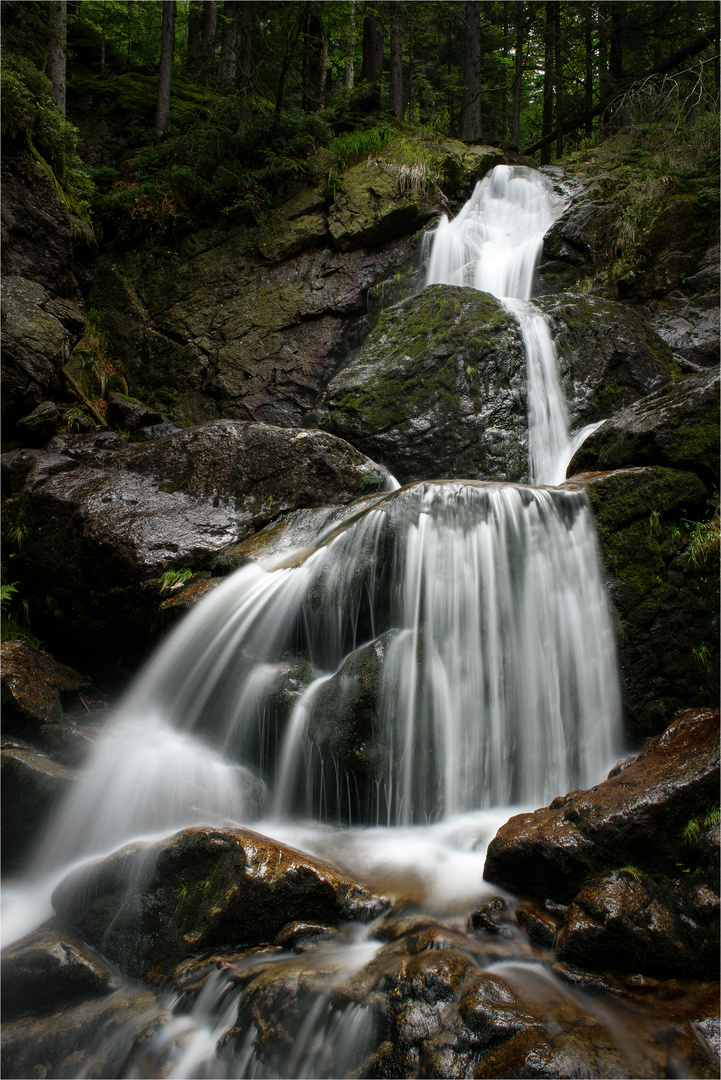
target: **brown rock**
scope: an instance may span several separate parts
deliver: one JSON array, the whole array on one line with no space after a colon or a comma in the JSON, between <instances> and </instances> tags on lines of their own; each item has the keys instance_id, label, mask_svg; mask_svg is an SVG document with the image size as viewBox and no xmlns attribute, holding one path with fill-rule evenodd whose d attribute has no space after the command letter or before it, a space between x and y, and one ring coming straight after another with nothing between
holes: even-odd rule
<instances>
[{"instance_id":1,"label":"brown rock","mask_svg":"<svg viewBox=\"0 0 721 1080\"><path fill-rule=\"evenodd\" d=\"M681 714L663 734L649 741L643 751L623 772L587 791L577 791L556 799L547 808L515 816L503 826L489 846L484 875L487 880L504 887L556 899L572 899L587 875L628 862L643 867L650 860L656 870L664 865L664 844L677 845L683 829L700 805L711 805L718 793L719 748L718 739L719 714L707 709Z\"/></svg>"},{"instance_id":2,"label":"brown rock","mask_svg":"<svg viewBox=\"0 0 721 1080\"><path fill-rule=\"evenodd\" d=\"M71 668L57 662L48 654L19 640L3 641L0 647L0 657L2 664L2 703L5 710L5 719L16 723L58 723L62 721L63 713L60 694L64 692L78 691L83 684L83 677Z\"/></svg>"}]
</instances>

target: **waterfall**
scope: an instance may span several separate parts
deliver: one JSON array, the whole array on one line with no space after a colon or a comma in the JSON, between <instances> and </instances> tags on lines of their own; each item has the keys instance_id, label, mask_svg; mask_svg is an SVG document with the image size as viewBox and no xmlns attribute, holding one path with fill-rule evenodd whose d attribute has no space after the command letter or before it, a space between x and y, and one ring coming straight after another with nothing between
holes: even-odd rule
<instances>
[{"instance_id":1,"label":"waterfall","mask_svg":"<svg viewBox=\"0 0 721 1080\"><path fill-rule=\"evenodd\" d=\"M53 883L68 866L139 838L196 824L256 823L254 827L328 857L335 843L370 872L426 874L423 895L448 903L466 901L482 889L483 842L515 805L536 806L571 789L595 784L620 751L620 708L613 633L590 510L580 492L552 487L563 479L570 438L548 328L529 301L539 246L555 211L544 178L530 169L496 167L454 221L441 221L434 239L427 280L489 290L502 299L521 323L528 356L528 394L533 487L472 481L420 482L377 496L321 529L309 547L237 570L184 619L139 675L89 760L84 779L56 813L35 859L32 875ZM214 1044L222 1027L218 1004L203 1048ZM265 1075L253 1057L249 1043L242 1075ZM318 1031L330 1031L338 1016L319 1011ZM363 1043L364 1006L352 1013Z\"/></svg>"}]
</instances>

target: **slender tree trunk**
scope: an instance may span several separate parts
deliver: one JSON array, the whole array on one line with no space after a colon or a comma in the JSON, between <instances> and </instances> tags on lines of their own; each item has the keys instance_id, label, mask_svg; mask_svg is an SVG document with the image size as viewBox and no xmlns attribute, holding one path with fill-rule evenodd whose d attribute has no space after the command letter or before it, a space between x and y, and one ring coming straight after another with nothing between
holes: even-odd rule
<instances>
[{"instance_id":1,"label":"slender tree trunk","mask_svg":"<svg viewBox=\"0 0 721 1080\"><path fill-rule=\"evenodd\" d=\"M509 55L509 4L508 0L504 0L503 5L502 53L504 61L503 69L504 73L502 93L502 127L504 140L508 141L509 133L509 101L507 76L508 66L507 62Z\"/></svg>"},{"instance_id":2,"label":"slender tree trunk","mask_svg":"<svg viewBox=\"0 0 721 1080\"><path fill-rule=\"evenodd\" d=\"M310 0L306 0L299 14L295 30L292 37L288 39L279 77L274 116L273 135L277 132L283 105L285 82L290 65L297 46L301 31L306 22L310 8Z\"/></svg>"},{"instance_id":3,"label":"slender tree trunk","mask_svg":"<svg viewBox=\"0 0 721 1080\"><path fill-rule=\"evenodd\" d=\"M554 7L553 0L547 0L545 7L544 34L544 68L543 91L542 138L547 140L552 129L553 123L553 92L554 78L553 69ZM550 145L546 140L541 151L541 164L548 164L551 159Z\"/></svg>"},{"instance_id":4,"label":"slender tree trunk","mask_svg":"<svg viewBox=\"0 0 721 1080\"><path fill-rule=\"evenodd\" d=\"M599 82L599 99L604 100L609 96L610 86L608 63L608 46L610 27L608 15L609 3L598 3L597 19Z\"/></svg>"},{"instance_id":5,"label":"slender tree trunk","mask_svg":"<svg viewBox=\"0 0 721 1080\"><path fill-rule=\"evenodd\" d=\"M624 22L626 15L626 5L625 0L615 0L610 4L611 14L611 32L609 56L609 69L612 82L612 89L616 90L621 84L623 80L623 48Z\"/></svg>"},{"instance_id":6,"label":"slender tree trunk","mask_svg":"<svg viewBox=\"0 0 721 1080\"><path fill-rule=\"evenodd\" d=\"M721 39L721 0L715 0L714 7L714 29L715 35L714 39L715 47L714 69L716 98L716 104L718 108L721 98L721 63L719 54Z\"/></svg>"},{"instance_id":7,"label":"slender tree trunk","mask_svg":"<svg viewBox=\"0 0 721 1080\"><path fill-rule=\"evenodd\" d=\"M162 15L161 50L155 128L156 136L160 137L168 131L171 84L175 37L176 0L163 0Z\"/></svg>"},{"instance_id":8,"label":"slender tree trunk","mask_svg":"<svg viewBox=\"0 0 721 1080\"><path fill-rule=\"evenodd\" d=\"M363 55L361 77L361 81L369 84L371 88L371 99L376 106L380 106L381 85L383 70L383 32L377 2L366 2L364 8L363 39Z\"/></svg>"},{"instance_id":9,"label":"slender tree trunk","mask_svg":"<svg viewBox=\"0 0 721 1080\"><path fill-rule=\"evenodd\" d=\"M327 41L325 48L325 71L324 66L323 50L324 40L322 17L319 6L315 5L310 8L306 35L305 39L308 53L307 75L306 110L314 112L320 110L320 96L321 90L324 86L327 70Z\"/></svg>"},{"instance_id":10,"label":"slender tree trunk","mask_svg":"<svg viewBox=\"0 0 721 1080\"><path fill-rule=\"evenodd\" d=\"M515 59L513 97L513 116L511 136L512 147L518 148L520 141L520 125L523 60L524 28L525 16L523 0L519 0L516 4L516 24Z\"/></svg>"},{"instance_id":11,"label":"slender tree trunk","mask_svg":"<svg viewBox=\"0 0 721 1080\"><path fill-rule=\"evenodd\" d=\"M554 73L556 116L556 160L563 156L563 86L561 44L561 22L560 18L561 10L560 0L554 0Z\"/></svg>"},{"instance_id":12,"label":"slender tree trunk","mask_svg":"<svg viewBox=\"0 0 721 1080\"><path fill-rule=\"evenodd\" d=\"M322 38L320 66L318 94L318 106L321 111L325 109L326 101L326 94L328 78L328 39L324 32Z\"/></svg>"},{"instance_id":13,"label":"slender tree trunk","mask_svg":"<svg viewBox=\"0 0 721 1080\"><path fill-rule=\"evenodd\" d=\"M218 5L217 0L203 0L203 18L202 41L203 59L202 63L206 74L214 69L218 16Z\"/></svg>"},{"instance_id":14,"label":"slender tree trunk","mask_svg":"<svg viewBox=\"0 0 721 1080\"><path fill-rule=\"evenodd\" d=\"M408 119L410 124L415 124L415 105L414 50L414 22L412 8L410 14L409 39L409 51L408 74L409 88Z\"/></svg>"},{"instance_id":15,"label":"slender tree trunk","mask_svg":"<svg viewBox=\"0 0 721 1080\"><path fill-rule=\"evenodd\" d=\"M51 84L53 101L57 111L64 116L66 108L66 51L67 29L67 9L66 0L50 0L48 7L48 14L50 26L50 35L47 70Z\"/></svg>"},{"instance_id":16,"label":"slender tree trunk","mask_svg":"<svg viewBox=\"0 0 721 1080\"><path fill-rule=\"evenodd\" d=\"M231 86L235 83L237 71L239 1L235 0L224 0L221 36L221 47L218 74L218 82L225 86Z\"/></svg>"},{"instance_id":17,"label":"slender tree trunk","mask_svg":"<svg viewBox=\"0 0 721 1080\"><path fill-rule=\"evenodd\" d=\"M459 127L459 138L468 141L480 141L482 137L481 114L481 93L480 74L481 58L480 23L481 3L477 0L470 0L465 5L463 91Z\"/></svg>"},{"instance_id":18,"label":"slender tree trunk","mask_svg":"<svg viewBox=\"0 0 721 1080\"><path fill-rule=\"evenodd\" d=\"M390 109L402 120L404 115L403 75L403 23L402 14L397 5L394 10L391 29L390 44L389 97Z\"/></svg>"},{"instance_id":19,"label":"slender tree trunk","mask_svg":"<svg viewBox=\"0 0 721 1080\"><path fill-rule=\"evenodd\" d=\"M197 75L202 67L203 51L202 33L203 19L203 0L191 0L188 22L187 53L187 67L190 75Z\"/></svg>"},{"instance_id":20,"label":"slender tree trunk","mask_svg":"<svg viewBox=\"0 0 721 1080\"><path fill-rule=\"evenodd\" d=\"M584 91L584 102L586 114L585 129L585 136L591 138L593 125L591 114L593 103L593 45L592 22L592 8L587 2L584 6L584 34L585 56Z\"/></svg>"},{"instance_id":21,"label":"slender tree trunk","mask_svg":"<svg viewBox=\"0 0 721 1080\"><path fill-rule=\"evenodd\" d=\"M240 40L239 63L240 121L243 126L249 122L252 114L252 88L251 83L253 51L253 39L255 8L253 0L245 0L240 9Z\"/></svg>"},{"instance_id":22,"label":"slender tree trunk","mask_svg":"<svg viewBox=\"0 0 721 1080\"><path fill-rule=\"evenodd\" d=\"M355 12L356 5L354 0L350 4L348 41L347 45L349 53L349 57L346 61L344 71L344 88L349 91L353 89L354 83L354 52L356 43Z\"/></svg>"},{"instance_id":23,"label":"slender tree trunk","mask_svg":"<svg viewBox=\"0 0 721 1080\"><path fill-rule=\"evenodd\" d=\"M106 57L106 12L107 4L106 0L103 0L103 14L102 23L101 44L100 67L101 74L104 74Z\"/></svg>"}]
</instances>

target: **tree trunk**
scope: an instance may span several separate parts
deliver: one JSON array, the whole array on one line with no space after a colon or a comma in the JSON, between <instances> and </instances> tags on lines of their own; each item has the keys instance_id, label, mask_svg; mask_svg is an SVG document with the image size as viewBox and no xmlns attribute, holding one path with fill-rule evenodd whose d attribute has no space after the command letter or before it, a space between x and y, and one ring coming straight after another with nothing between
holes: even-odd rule
<instances>
[{"instance_id":1,"label":"tree trunk","mask_svg":"<svg viewBox=\"0 0 721 1080\"><path fill-rule=\"evenodd\" d=\"M519 0L516 4L516 28L513 106L513 116L511 136L512 147L518 148L520 140L520 124L523 59L524 25L525 17L523 0Z\"/></svg>"},{"instance_id":2,"label":"tree trunk","mask_svg":"<svg viewBox=\"0 0 721 1080\"><path fill-rule=\"evenodd\" d=\"M328 77L328 38L324 33L322 37L321 56L319 70L318 105L319 110L324 110L326 102L326 92Z\"/></svg>"},{"instance_id":3,"label":"tree trunk","mask_svg":"<svg viewBox=\"0 0 721 1080\"><path fill-rule=\"evenodd\" d=\"M202 67L203 51L202 31L203 25L203 0L191 0L188 21L187 52L187 67L190 75L197 75Z\"/></svg>"},{"instance_id":4,"label":"tree trunk","mask_svg":"<svg viewBox=\"0 0 721 1080\"><path fill-rule=\"evenodd\" d=\"M295 30L292 37L287 42L285 54L283 60L279 77L274 116L274 120L272 132L274 136L277 132L283 105L285 81L300 35L301 31L307 20L310 7L311 0L306 0L299 14Z\"/></svg>"},{"instance_id":5,"label":"tree trunk","mask_svg":"<svg viewBox=\"0 0 721 1080\"><path fill-rule=\"evenodd\" d=\"M240 40L239 63L240 117L240 124L244 126L250 121L252 113L252 87L251 83L253 51L253 40L255 8L253 0L245 0L240 9Z\"/></svg>"},{"instance_id":6,"label":"tree trunk","mask_svg":"<svg viewBox=\"0 0 721 1080\"><path fill-rule=\"evenodd\" d=\"M403 72L402 54L403 50L403 23L402 14L396 6L394 11L391 29L390 44L389 97L389 108L402 120L404 115Z\"/></svg>"},{"instance_id":7,"label":"tree trunk","mask_svg":"<svg viewBox=\"0 0 721 1080\"><path fill-rule=\"evenodd\" d=\"M218 16L218 5L217 0L203 0L202 58L202 65L206 74L214 69Z\"/></svg>"},{"instance_id":8,"label":"tree trunk","mask_svg":"<svg viewBox=\"0 0 721 1080\"><path fill-rule=\"evenodd\" d=\"M610 3L598 3L597 21L598 33L599 96L602 101L610 95L610 84L608 66L608 45L610 29L610 24L608 16L608 11Z\"/></svg>"},{"instance_id":9,"label":"tree trunk","mask_svg":"<svg viewBox=\"0 0 721 1080\"><path fill-rule=\"evenodd\" d=\"M106 51L106 11L107 5L106 0L103 0L103 13L102 24L101 43L100 66L101 74L104 74L105 69Z\"/></svg>"},{"instance_id":10,"label":"tree trunk","mask_svg":"<svg viewBox=\"0 0 721 1080\"><path fill-rule=\"evenodd\" d=\"M591 112L593 104L593 45L592 22L592 10L588 3L584 7L584 34L585 56L584 91L584 101L586 113L585 132L586 137L590 138L592 134L592 121Z\"/></svg>"},{"instance_id":11,"label":"tree trunk","mask_svg":"<svg viewBox=\"0 0 721 1080\"><path fill-rule=\"evenodd\" d=\"M354 83L354 60L353 56L356 43L355 16L355 0L350 3L349 24L349 30L347 47L350 55L345 64L344 73L344 88L349 91L353 89Z\"/></svg>"},{"instance_id":12,"label":"tree trunk","mask_svg":"<svg viewBox=\"0 0 721 1080\"><path fill-rule=\"evenodd\" d=\"M361 81L369 84L371 88L371 98L373 105L380 106L381 85L383 69L383 31L376 2L366 2L364 9L363 38L363 53L361 77Z\"/></svg>"},{"instance_id":13,"label":"tree trunk","mask_svg":"<svg viewBox=\"0 0 721 1080\"><path fill-rule=\"evenodd\" d=\"M414 24L412 10L411 8L409 35L409 61L408 65L409 85L409 104L408 108L409 114L408 118L410 124L415 124L415 90L414 67Z\"/></svg>"},{"instance_id":14,"label":"tree trunk","mask_svg":"<svg viewBox=\"0 0 721 1080\"><path fill-rule=\"evenodd\" d=\"M560 18L561 10L560 0L554 0L554 73L556 116L556 160L563 156L563 90L561 44L561 22Z\"/></svg>"},{"instance_id":15,"label":"tree trunk","mask_svg":"<svg viewBox=\"0 0 721 1080\"><path fill-rule=\"evenodd\" d=\"M554 5L553 0L547 0L545 7L544 34L544 68L543 91L542 138L544 140L541 152L541 165L550 163L551 157L549 138L553 125L553 88L554 78L553 69Z\"/></svg>"},{"instance_id":16,"label":"tree trunk","mask_svg":"<svg viewBox=\"0 0 721 1080\"><path fill-rule=\"evenodd\" d=\"M507 61L509 56L509 0L504 0L503 5L502 50L502 54L504 61L503 67L504 73L502 92L502 128L504 140L508 141L509 131L509 121L508 117L509 109L509 101L507 75L508 67Z\"/></svg>"},{"instance_id":17,"label":"tree trunk","mask_svg":"<svg viewBox=\"0 0 721 1080\"><path fill-rule=\"evenodd\" d=\"M221 46L218 73L218 82L225 86L232 86L235 82L237 71L239 1L235 0L225 0L223 8L221 38Z\"/></svg>"},{"instance_id":18,"label":"tree trunk","mask_svg":"<svg viewBox=\"0 0 721 1080\"><path fill-rule=\"evenodd\" d=\"M481 112L481 94L480 71L481 62L480 21L481 3L477 0L471 0L465 3L463 90L459 126L459 136L462 140L474 142L480 141L482 137Z\"/></svg>"},{"instance_id":19,"label":"tree trunk","mask_svg":"<svg viewBox=\"0 0 721 1080\"><path fill-rule=\"evenodd\" d=\"M175 35L176 0L163 0L162 13L161 49L155 128L156 136L160 137L168 131L170 102L171 80L174 53Z\"/></svg>"},{"instance_id":20,"label":"tree trunk","mask_svg":"<svg viewBox=\"0 0 721 1080\"><path fill-rule=\"evenodd\" d=\"M50 34L47 71L51 84L53 101L57 111L64 116L66 108L66 50L67 28L67 11L66 0L50 0L48 11Z\"/></svg>"}]
</instances>

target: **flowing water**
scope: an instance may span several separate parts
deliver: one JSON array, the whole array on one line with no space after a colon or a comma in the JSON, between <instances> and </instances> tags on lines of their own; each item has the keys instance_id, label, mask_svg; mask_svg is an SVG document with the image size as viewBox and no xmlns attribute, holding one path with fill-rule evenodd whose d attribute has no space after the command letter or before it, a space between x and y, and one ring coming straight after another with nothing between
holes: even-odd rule
<instances>
[{"instance_id":1,"label":"flowing water","mask_svg":"<svg viewBox=\"0 0 721 1080\"><path fill-rule=\"evenodd\" d=\"M170 833L187 825L241 823L339 864L357 876L454 918L491 891L482 881L484 848L514 807L545 805L553 796L599 781L621 750L619 701L613 633L601 579L593 522L582 493L554 487L564 479L571 441L548 328L529 300L542 237L556 213L546 180L531 169L497 167L453 222L442 221L434 237L427 283L453 283L494 292L521 323L527 354L532 486L462 481L417 483L369 499L323 522L307 546L238 570L187 616L140 675L89 762L84 779L55 817L5 928L15 938L49 914L49 889L71 866L142 836ZM162 1003L165 1020L155 1041L124 1076L343 1076L358 1068L372 1041L372 1011L363 999L331 1005L330 989L317 995L283 1060L262 1061L253 1049L258 1030L250 1020L230 1048L226 1034L243 1010L241 990L218 975L207 982L190 1014L172 996ZM343 944L267 959L265 963L329 971L334 992L371 968L381 946L370 930L349 932ZM374 683L377 706L353 768L335 729L357 716L357 674L362 670Z\"/></svg>"}]
</instances>

